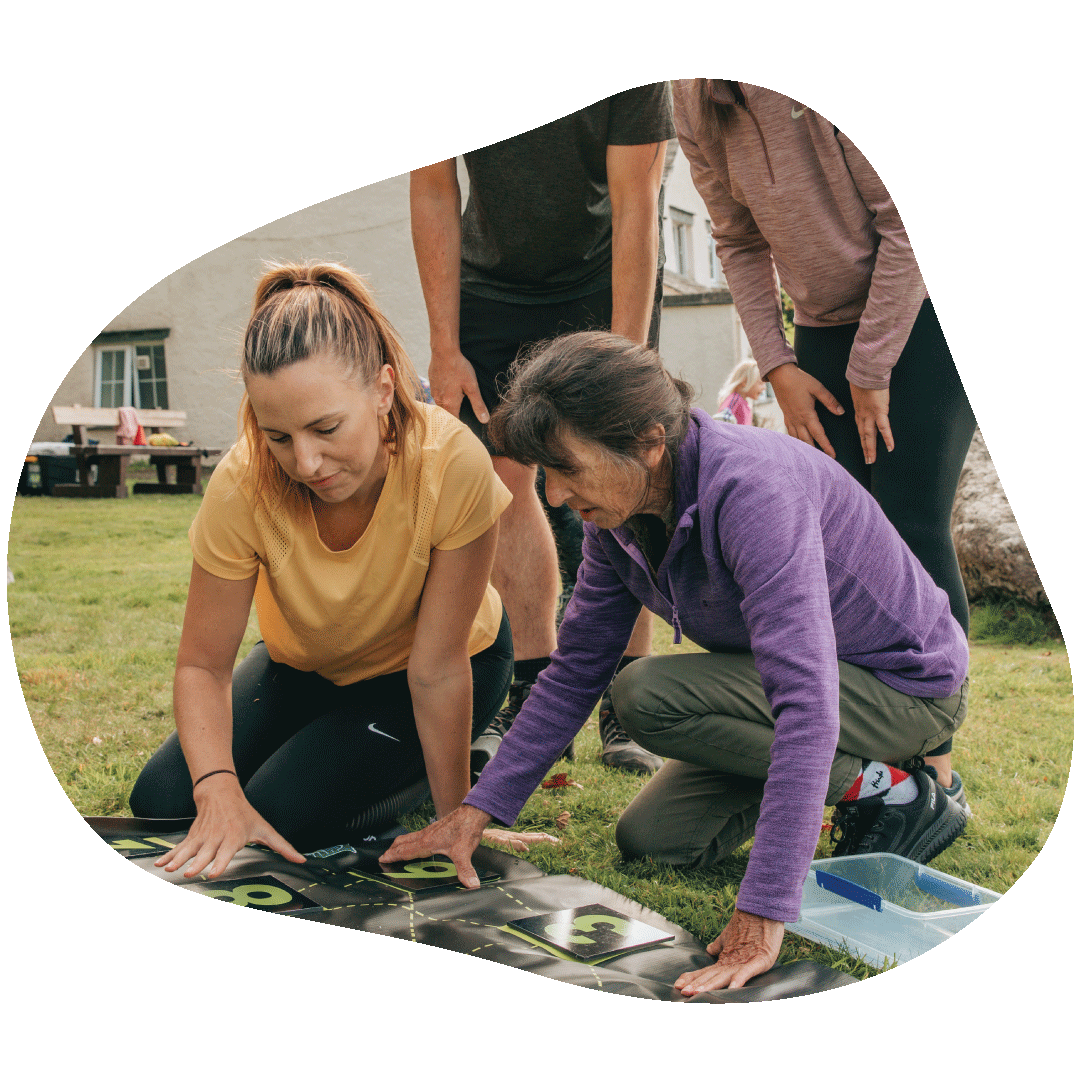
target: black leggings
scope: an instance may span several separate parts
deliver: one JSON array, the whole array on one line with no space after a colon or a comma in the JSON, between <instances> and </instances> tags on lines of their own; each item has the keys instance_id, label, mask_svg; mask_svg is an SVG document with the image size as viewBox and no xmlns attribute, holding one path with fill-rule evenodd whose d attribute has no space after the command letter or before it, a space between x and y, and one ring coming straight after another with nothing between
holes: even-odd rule
<instances>
[{"instance_id":1,"label":"black leggings","mask_svg":"<svg viewBox=\"0 0 1080 1080\"><path fill-rule=\"evenodd\" d=\"M889 420L896 448L888 453L879 434L875 464L866 466L858 433L846 371L858 323L826 328L796 326L794 346L800 367L823 383L842 404L846 412L840 417L819 406L818 416L841 465L871 492L890 521L936 583L948 594L952 613L967 634L970 625L967 597L951 536L951 510L961 472L975 428L975 419L930 299L925 300L907 342L893 370L890 381Z\"/></svg>"},{"instance_id":2,"label":"black leggings","mask_svg":"<svg viewBox=\"0 0 1080 1080\"><path fill-rule=\"evenodd\" d=\"M371 820L368 810L425 778L425 766L405 670L340 687L312 672L302 672L271 660L264 644L259 641L234 672L232 685L234 762L238 778L250 803L272 826L302 851L353 838L359 826L366 833L396 817L391 810L380 824ZM195 813L191 780L176 732L172 733L146 764L130 796L131 811L138 817L192 817ZM473 737L485 729L504 701L513 675L513 646L505 611L495 643L471 658L473 682Z\"/></svg>"}]
</instances>

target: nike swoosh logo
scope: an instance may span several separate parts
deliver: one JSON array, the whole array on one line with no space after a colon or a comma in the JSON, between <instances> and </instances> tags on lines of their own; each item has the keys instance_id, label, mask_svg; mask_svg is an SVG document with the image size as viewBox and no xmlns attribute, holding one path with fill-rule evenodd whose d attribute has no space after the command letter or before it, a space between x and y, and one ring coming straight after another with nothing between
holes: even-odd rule
<instances>
[{"instance_id":1,"label":"nike swoosh logo","mask_svg":"<svg viewBox=\"0 0 1080 1080\"><path fill-rule=\"evenodd\" d=\"M793 106L791 112L791 117L793 120L801 117L806 111L806 106L798 110Z\"/></svg>"},{"instance_id":2,"label":"nike swoosh logo","mask_svg":"<svg viewBox=\"0 0 1080 1080\"><path fill-rule=\"evenodd\" d=\"M401 740L378 729L374 723L370 723L368 726L368 730L374 733L396 741L400 742Z\"/></svg>"}]
</instances>

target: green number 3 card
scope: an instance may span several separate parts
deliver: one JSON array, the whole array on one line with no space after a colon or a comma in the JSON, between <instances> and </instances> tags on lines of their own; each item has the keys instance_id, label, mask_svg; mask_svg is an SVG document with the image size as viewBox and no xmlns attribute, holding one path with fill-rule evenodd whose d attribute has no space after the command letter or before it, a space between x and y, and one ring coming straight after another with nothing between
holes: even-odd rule
<instances>
[{"instance_id":1,"label":"green number 3 card","mask_svg":"<svg viewBox=\"0 0 1080 1080\"><path fill-rule=\"evenodd\" d=\"M675 936L630 918L602 905L594 904L513 921L507 924L507 928L518 935L530 938L542 945L551 946L575 959L595 962L671 940Z\"/></svg>"}]
</instances>

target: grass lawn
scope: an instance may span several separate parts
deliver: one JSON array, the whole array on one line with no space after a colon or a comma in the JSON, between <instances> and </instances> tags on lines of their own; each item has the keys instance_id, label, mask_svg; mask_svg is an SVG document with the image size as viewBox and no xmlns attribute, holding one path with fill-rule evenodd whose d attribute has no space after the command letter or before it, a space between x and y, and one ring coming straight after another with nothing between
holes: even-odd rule
<instances>
[{"instance_id":1,"label":"grass lawn","mask_svg":"<svg viewBox=\"0 0 1080 1080\"><path fill-rule=\"evenodd\" d=\"M30 714L50 764L74 805L84 815L127 815L127 795L145 759L171 730L171 678L191 565L186 532L200 497L145 495L118 501L17 497L13 511L8 560L16 578L7 591L14 655ZM953 760L964 781L975 816L962 837L933 862L938 869L997 891L1006 891L1027 868L1043 844L1058 814L1070 765L1073 715L1071 672L1062 640L1026 645L972 643L969 719L956 741ZM558 814L571 812L559 847L535 847L528 858L549 873L575 873L610 887L685 927L703 942L712 941L732 911L750 847L749 843L717 870L688 872L621 861L613 839L614 821L644 780L601 767L595 715L577 739L577 762L555 766L583 786L536 792L526 806L517 825L555 832ZM865 978L876 971L864 963L786 934L780 962L807 957ZM672 646L670 628L661 623L654 638L655 652L683 651ZM241 654L257 641L257 624L252 614ZM422 812L406 823L426 821ZM829 854L824 840L817 855Z\"/></svg>"}]
</instances>

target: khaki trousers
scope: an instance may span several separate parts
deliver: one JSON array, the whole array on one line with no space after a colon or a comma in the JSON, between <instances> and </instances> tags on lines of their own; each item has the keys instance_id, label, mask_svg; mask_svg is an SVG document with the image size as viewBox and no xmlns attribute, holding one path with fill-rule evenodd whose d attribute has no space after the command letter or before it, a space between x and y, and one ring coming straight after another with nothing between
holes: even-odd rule
<instances>
[{"instance_id":1,"label":"khaki trousers","mask_svg":"<svg viewBox=\"0 0 1080 1080\"><path fill-rule=\"evenodd\" d=\"M626 666L615 681L611 692L615 712L630 737L647 749L668 759L624 811L616 827L617 844L626 858L650 857L659 863L704 868L725 857L753 835L770 760L774 721L750 652L730 652L647 657ZM854 782L866 758L895 764L939 746L959 728L966 716L968 683L949 699L914 698L889 687L865 669L840 661L840 735L830 774L826 805L834 805Z\"/></svg>"}]
</instances>

